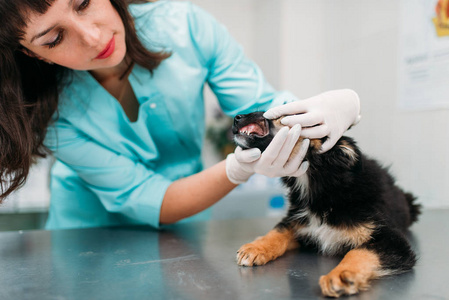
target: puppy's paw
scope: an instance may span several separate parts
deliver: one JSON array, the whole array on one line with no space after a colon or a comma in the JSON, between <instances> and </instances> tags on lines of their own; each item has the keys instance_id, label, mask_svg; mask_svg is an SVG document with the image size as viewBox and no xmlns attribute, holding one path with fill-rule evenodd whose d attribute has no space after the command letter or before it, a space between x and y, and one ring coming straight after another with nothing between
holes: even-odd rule
<instances>
[{"instance_id":1,"label":"puppy's paw","mask_svg":"<svg viewBox=\"0 0 449 300\"><path fill-rule=\"evenodd\" d=\"M263 265L275 258L268 248L262 244L257 242L254 242L243 245L237 252L237 261L238 265L247 266Z\"/></svg>"},{"instance_id":2,"label":"puppy's paw","mask_svg":"<svg viewBox=\"0 0 449 300\"><path fill-rule=\"evenodd\" d=\"M284 254L286 250L295 248L299 245L294 238L293 230L289 229L281 229L275 228L267 233L266 235L258 238L252 242L244 245L237 251L237 261L239 265L247 266L262 265Z\"/></svg>"},{"instance_id":3,"label":"puppy's paw","mask_svg":"<svg viewBox=\"0 0 449 300\"><path fill-rule=\"evenodd\" d=\"M343 295L351 295L356 294L360 291L368 289L369 286L367 278L361 274L358 274L352 271L347 270L337 271L333 270L328 274L320 277L319 283L322 291L323 295L330 297L339 297Z\"/></svg>"}]
</instances>

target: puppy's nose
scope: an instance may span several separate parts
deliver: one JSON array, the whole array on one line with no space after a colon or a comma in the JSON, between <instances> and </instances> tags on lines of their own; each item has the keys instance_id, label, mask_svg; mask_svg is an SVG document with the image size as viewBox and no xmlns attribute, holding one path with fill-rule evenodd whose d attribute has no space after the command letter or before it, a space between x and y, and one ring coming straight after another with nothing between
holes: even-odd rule
<instances>
[{"instance_id":1,"label":"puppy's nose","mask_svg":"<svg viewBox=\"0 0 449 300\"><path fill-rule=\"evenodd\" d=\"M234 123L236 124L240 122L243 118L244 116L240 114L241 115L236 115L234 119Z\"/></svg>"}]
</instances>

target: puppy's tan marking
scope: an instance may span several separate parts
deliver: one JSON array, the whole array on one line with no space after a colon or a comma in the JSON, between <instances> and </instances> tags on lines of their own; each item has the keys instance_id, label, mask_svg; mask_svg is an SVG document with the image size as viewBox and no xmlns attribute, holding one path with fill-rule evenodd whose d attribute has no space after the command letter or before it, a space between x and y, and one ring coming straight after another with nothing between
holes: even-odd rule
<instances>
[{"instance_id":1,"label":"puppy's tan marking","mask_svg":"<svg viewBox=\"0 0 449 300\"><path fill-rule=\"evenodd\" d=\"M322 144L322 143L321 139L311 139L309 148L314 148L312 149L318 150L321 148ZM272 123L277 130L276 132L286 125L282 125L281 121L284 117L285 116L281 116L280 118L272 120ZM303 137L300 137L297 142L294 148L290 157L299 152L301 144L304 139Z\"/></svg>"},{"instance_id":2,"label":"puppy's tan marking","mask_svg":"<svg viewBox=\"0 0 449 300\"><path fill-rule=\"evenodd\" d=\"M305 139L301 137L299 137L298 140L295 145L290 155L289 160L293 157L300 152L302 141Z\"/></svg>"},{"instance_id":3,"label":"puppy's tan marking","mask_svg":"<svg viewBox=\"0 0 449 300\"><path fill-rule=\"evenodd\" d=\"M366 223L361 225L343 230L343 234L347 240L351 242L352 245L356 247L365 243L368 242L371 238L375 228L376 228L374 224L370 223Z\"/></svg>"},{"instance_id":4,"label":"puppy's tan marking","mask_svg":"<svg viewBox=\"0 0 449 300\"><path fill-rule=\"evenodd\" d=\"M380 263L379 256L372 251L365 249L353 249L347 253L341 262L329 273L327 275L321 276L319 282L323 295L331 297L338 297L342 295L350 295L358 293L359 291L366 290L369 286L369 280L376 278L380 276Z\"/></svg>"},{"instance_id":5,"label":"puppy's tan marking","mask_svg":"<svg viewBox=\"0 0 449 300\"><path fill-rule=\"evenodd\" d=\"M300 137L294 147L290 155L289 160L293 157L298 153L300 152L302 141L303 143L304 138L302 137ZM312 139L310 140L309 149L319 150L320 149L322 144L321 140L317 139Z\"/></svg>"},{"instance_id":6,"label":"puppy's tan marking","mask_svg":"<svg viewBox=\"0 0 449 300\"><path fill-rule=\"evenodd\" d=\"M315 216L310 216L308 226L303 227L297 232L297 236L308 236L317 243L321 252L330 255L335 255L341 247L348 246L352 248L356 248L370 240L375 227L373 224L369 223L363 224L359 226L347 227L341 228L328 225Z\"/></svg>"},{"instance_id":7,"label":"puppy's tan marking","mask_svg":"<svg viewBox=\"0 0 449 300\"><path fill-rule=\"evenodd\" d=\"M322 146L322 141L319 139L311 139L310 144L310 148L312 148L316 150L320 150Z\"/></svg>"},{"instance_id":8,"label":"puppy's tan marking","mask_svg":"<svg viewBox=\"0 0 449 300\"><path fill-rule=\"evenodd\" d=\"M258 238L252 242L244 245L237 251L237 261L239 265L248 266L259 265L263 265L272 260L273 260L282 255L287 251L299 247L299 244L296 242L294 232L297 230L287 229L281 230L277 229L273 229L264 236Z\"/></svg>"},{"instance_id":9,"label":"puppy's tan marking","mask_svg":"<svg viewBox=\"0 0 449 300\"><path fill-rule=\"evenodd\" d=\"M284 116L281 116L281 117L277 119L273 119L272 122L272 123L277 130L278 128L278 130L285 126L285 125L282 124L281 121L282 120Z\"/></svg>"},{"instance_id":10,"label":"puppy's tan marking","mask_svg":"<svg viewBox=\"0 0 449 300\"><path fill-rule=\"evenodd\" d=\"M292 151L290 155L288 161L300 152L302 142L304 139L303 137L299 137L299 138ZM277 119L272 119L272 123L275 129L276 129L274 134L276 134L282 127L286 127L281 122L281 120L285 117L283 116L282 116ZM311 148L317 151L321 149L322 143L321 139L311 139L310 142L309 149Z\"/></svg>"},{"instance_id":11,"label":"puppy's tan marking","mask_svg":"<svg viewBox=\"0 0 449 300\"><path fill-rule=\"evenodd\" d=\"M352 146L348 144L348 142L343 140L339 146L339 147L345 155L351 158L353 162L356 162L358 159L358 157Z\"/></svg>"}]
</instances>

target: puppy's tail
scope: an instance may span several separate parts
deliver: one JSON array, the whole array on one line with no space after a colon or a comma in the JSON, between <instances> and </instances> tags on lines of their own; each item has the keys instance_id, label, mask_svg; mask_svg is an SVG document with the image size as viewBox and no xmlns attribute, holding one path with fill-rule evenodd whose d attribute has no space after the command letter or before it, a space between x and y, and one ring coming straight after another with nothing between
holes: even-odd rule
<instances>
[{"instance_id":1,"label":"puppy's tail","mask_svg":"<svg viewBox=\"0 0 449 300\"><path fill-rule=\"evenodd\" d=\"M417 221L418 219L418 215L421 214L421 210L422 206L421 205L416 203L416 199L417 199L413 194L406 192L408 193L404 193L405 197L409 207L410 213L410 225Z\"/></svg>"}]
</instances>

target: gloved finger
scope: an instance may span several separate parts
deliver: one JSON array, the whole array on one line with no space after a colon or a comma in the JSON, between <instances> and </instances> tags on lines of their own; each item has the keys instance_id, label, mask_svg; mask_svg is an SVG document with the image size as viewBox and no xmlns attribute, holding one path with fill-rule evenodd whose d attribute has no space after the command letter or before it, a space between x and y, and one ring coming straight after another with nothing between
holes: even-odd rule
<instances>
[{"instance_id":1,"label":"gloved finger","mask_svg":"<svg viewBox=\"0 0 449 300\"><path fill-rule=\"evenodd\" d=\"M301 127L298 123L289 130L287 138L284 143L279 153L277 158L274 160L272 164L276 166L281 167L283 168L286 164L288 160L291 155L294 148L300 136L301 132Z\"/></svg>"},{"instance_id":2,"label":"gloved finger","mask_svg":"<svg viewBox=\"0 0 449 300\"><path fill-rule=\"evenodd\" d=\"M324 137L329 135L330 133L330 127L325 124L321 124L323 125L315 126L316 127L303 128L301 135L306 138L315 139L323 138Z\"/></svg>"},{"instance_id":3,"label":"gloved finger","mask_svg":"<svg viewBox=\"0 0 449 300\"><path fill-rule=\"evenodd\" d=\"M282 116L287 115L298 114L307 112L308 107L307 104L309 102L301 101L297 101L289 103L283 105L272 108L265 112L263 116L268 119L276 119Z\"/></svg>"},{"instance_id":4,"label":"gloved finger","mask_svg":"<svg viewBox=\"0 0 449 300\"><path fill-rule=\"evenodd\" d=\"M331 149L337 142L339 138L340 137L334 137L330 136L323 144L320 150L319 151L320 155L322 153L324 153Z\"/></svg>"},{"instance_id":5,"label":"gloved finger","mask_svg":"<svg viewBox=\"0 0 449 300\"><path fill-rule=\"evenodd\" d=\"M270 167L274 160L275 161L279 154L288 136L289 131L290 127L284 126L286 127L281 128L270 143L261 156L260 161L260 163Z\"/></svg>"},{"instance_id":6,"label":"gloved finger","mask_svg":"<svg viewBox=\"0 0 449 300\"><path fill-rule=\"evenodd\" d=\"M310 143L310 139L304 139L301 143L301 145L297 153L291 155L284 167L285 172L288 174L293 174L298 171L298 170L302 164L305 157L309 148Z\"/></svg>"},{"instance_id":7,"label":"gloved finger","mask_svg":"<svg viewBox=\"0 0 449 300\"><path fill-rule=\"evenodd\" d=\"M235 150L234 152L236 160L241 163L248 163L253 162L260 158L261 154L261 151L257 148L253 148L244 150L240 147L238 146Z\"/></svg>"},{"instance_id":8,"label":"gloved finger","mask_svg":"<svg viewBox=\"0 0 449 300\"><path fill-rule=\"evenodd\" d=\"M306 173L306 170L307 172L309 166L309 162L308 161L304 161L298 169L298 170L289 176L294 177L299 177Z\"/></svg>"},{"instance_id":9,"label":"gloved finger","mask_svg":"<svg viewBox=\"0 0 449 300\"><path fill-rule=\"evenodd\" d=\"M324 118L323 114L316 112L307 112L309 113L305 113L296 115L285 116L287 117L282 118L281 122L282 124L287 126L292 127L296 124L300 124L303 128L313 126L318 124L322 124L324 122Z\"/></svg>"}]
</instances>

